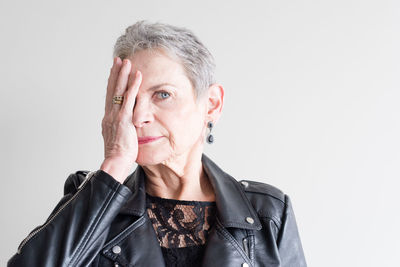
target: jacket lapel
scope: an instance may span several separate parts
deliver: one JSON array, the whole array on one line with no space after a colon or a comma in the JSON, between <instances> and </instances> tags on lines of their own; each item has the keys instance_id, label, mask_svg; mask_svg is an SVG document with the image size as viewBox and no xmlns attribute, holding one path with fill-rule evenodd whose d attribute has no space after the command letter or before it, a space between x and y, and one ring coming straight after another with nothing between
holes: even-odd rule
<instances>
[{"instance_id":1,"label":"jacket lapel","mask_svg":"<svg viewBox=\"0 0 400 267\"><path fill-rule=\"evenodd\" d=\"M149 218L145 215L137 220L133 223L117 236L107 243L103 248L102 254L116 263L119 263L115 266L154 266L165 267L163 256L160 247Z\"/></svg>"},{"instance_id":2,"label":"jacket lapel","mask_svg":"<svg viewBox=\"0 0 400 267\"><path fill-rule=\"evenodd\" d=\"M102 254L114 262L118 263L118 266L154 266L165 267L165 264L160 246L151 222L147 214L146 209L145 180L145 175L143 169L139 166L126 180L124 184L130 188L133 193L131 197L120 211L118 217L127 218L127 217L138 218L121 232L110 240L103 248ZM113 251L114 247L119 247L121 251L118 254Z\"/></svg>"},{"instance_id":3,"label":"jacket lapel","mask_svg":"<svg viewBox=\"0 0 400 267\"><path fill-rule=\"evenodd\" d=\"M202 157L203 168L210 180L215 192L216 198L216 202L218 213L218 217L223 227L232 227L253 230L260 230L262 227L257 215L240 184L231 176L218 167L215 163L204 154Z\"/></svg>"},{"instance_id":4,"label":"jacket lapel","mask_svg":"<svg viewBox=\"0 0 400 267\"><path fill-rule=\"evenodd\" d=\"M245 266L244 263L248 263L248 266L253 266L252 262L244 250L240 242L238 242L226 228L236 228L245 232L247 230L260 230L262 227L257 215L251 204L240 185L235 179L221 169L212 161L208 157L203 154L202 160L204 170L209 178L212 185L215 191L217 208L217 218L208 237L203 259L202 266L206 267L237 266Z\"/></svg>"}]
</instances>

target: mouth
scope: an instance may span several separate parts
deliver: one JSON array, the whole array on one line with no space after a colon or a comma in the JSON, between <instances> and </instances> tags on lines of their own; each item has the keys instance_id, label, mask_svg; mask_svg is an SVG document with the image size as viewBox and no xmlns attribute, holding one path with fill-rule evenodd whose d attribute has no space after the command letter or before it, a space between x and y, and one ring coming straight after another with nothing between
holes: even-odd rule
<instances>
[{"instance_id":1,"label":"mouth","mask_svg":"<svg viewBox=\"0 0 400 267\"><path fill-rule=\"evenodd\" d=\"M163 137L161 136L147 136L145 137L139 137L138 139L138 143L140 144L144 144L148 143L153 142Z\"/></svg>"}]
</instances>

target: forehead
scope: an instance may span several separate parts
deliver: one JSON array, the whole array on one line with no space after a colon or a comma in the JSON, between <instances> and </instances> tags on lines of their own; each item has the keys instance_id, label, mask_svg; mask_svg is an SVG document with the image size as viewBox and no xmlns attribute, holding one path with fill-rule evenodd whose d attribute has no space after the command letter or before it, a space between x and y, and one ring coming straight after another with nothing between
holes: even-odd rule
<instances>
[{"instance_id":1,"label":"forehead","mask_svg":"<svg viewBox=\"0 0 400 267\"><path fill-rule=\"evenodd\" d=\"M187 76L183 67L178 61L174 59L165 52L161 50L142 50L137 52L133 55L129 57L132 63L132 71L140 70L143 75L142 86L146 87L150 87L155 85L158 83L170 83L175 85L178 87L192 87L191 83Z\"/></svg>"}]
</instances>

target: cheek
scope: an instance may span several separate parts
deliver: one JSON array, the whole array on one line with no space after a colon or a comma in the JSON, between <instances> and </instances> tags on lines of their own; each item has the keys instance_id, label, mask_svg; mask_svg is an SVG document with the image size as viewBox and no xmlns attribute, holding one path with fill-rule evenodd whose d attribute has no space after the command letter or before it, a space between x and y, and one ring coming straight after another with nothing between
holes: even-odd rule
<instances>
[{"instance_id":1,"label":"cheek","mask_svg":"<svg viewBox=\"0 0 400 267\"><path fill-rule=\"evenodd\" d=\"M193 143L197 141L202 132L203 124L202 116L199 110L187 110L184 112L180 112L173 115L169 117L166 121L168 126L167 131L168 131L170 140L177 146L188 146L193 145Z\"/></svg>"}]
</instances>

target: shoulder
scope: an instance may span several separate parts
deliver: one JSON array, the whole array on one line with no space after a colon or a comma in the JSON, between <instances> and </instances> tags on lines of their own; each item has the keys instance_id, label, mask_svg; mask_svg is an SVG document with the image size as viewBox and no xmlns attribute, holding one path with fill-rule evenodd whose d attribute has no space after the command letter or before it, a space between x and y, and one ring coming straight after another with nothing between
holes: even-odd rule
<instances>
[{"instance_id":1,"label":"shoulder","mask_svg":"<svg viewBox=\"0 0 400 267\"><path fill-rule=\"evenodd\" d=\"M71 193L74 194L79 188L79 187L84 181L87 177L88 174L92 172L85 170L79 170L75 172L70 174L66 180L64 184L64 195L71 194Z\"/></svg>"},{"instance_id":2,"label":"shoulder","mask_svg":"<svg viewBox=\"0 0 400 267\"><path fill-rule=\"evenodd\" d=\"M282 202L285 202L285 195L282 190L272 185L265 183L249 180L240 180L239 182L241 183L243 187L246 192L265 195L266 197L270 197Z\"/></svg>"},{"instance_id":3,"label":"shoulder","mask_svg":"<svg viewBox=\"0 0 400 267\"><path fill-rule=\"evenodd\" d=\"M273 220L279 227L282 222L282 219L287 208L290 203L289 197L280 189L272 185L265 183L249 180L241 180L239 181L247 197L253 206L255 210L260 218L268 218Z\"/></svg>"}]
</instances>

